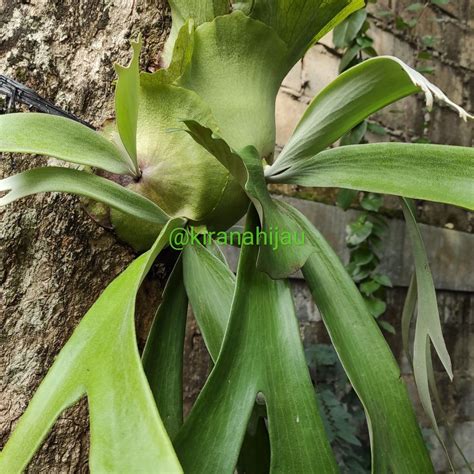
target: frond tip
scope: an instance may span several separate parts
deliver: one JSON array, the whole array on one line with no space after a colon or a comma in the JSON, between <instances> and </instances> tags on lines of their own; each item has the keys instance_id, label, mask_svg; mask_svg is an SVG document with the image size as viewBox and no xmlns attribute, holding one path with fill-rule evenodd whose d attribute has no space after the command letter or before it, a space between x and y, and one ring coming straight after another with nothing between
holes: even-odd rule
<instances>
[{"instance_id":1,"label":"frond tip","mask_svg":"<svg viewBox=\"0 0 474 474\"><path fill-rule=\"evenodd\" d=\"M438 87L429 81L420 73L406 64L398 58L391 56L380 56L380 58L387 58L399 64L417 87L420 87L425 95L426 105L429 111L431 111L433 107L435 98L439 102L444 104L456 111L463 120L467 121L468 117L471 121L474 117L461 107L450 100L444 92Z\"/></svg>"}]
</instances>

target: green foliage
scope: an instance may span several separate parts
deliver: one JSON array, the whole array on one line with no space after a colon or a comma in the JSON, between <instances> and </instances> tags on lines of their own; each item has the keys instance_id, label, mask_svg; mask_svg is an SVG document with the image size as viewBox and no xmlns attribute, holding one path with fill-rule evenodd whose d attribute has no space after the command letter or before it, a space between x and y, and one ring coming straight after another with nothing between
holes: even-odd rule
<instances>
[{"instance_id":1,"label":"green foliage","mask_svg":"<svg viewBox=\"0 0 474 474\"><path fill-rule=\"evenodd\" d=\"M335 350L331 345L323 344L316 344L306 348L305 352L307 361L313 381L318 390L316 394L321 408L321 412L325 429L339 465L341 472L349 474L370 472L370 451L367 433L365 431L365 420L363 408L349 382Z\"/></svg>"},{"instance_id":2,"label":"green foliage","mask_svg":"<svg viewBox=\"0 0 474 474\"><path fill-rule=\"evenodd\" d=\"M38 193L47 192L66 192L88 197L97 201L102 202L119 211L152 223L163 225L171 218L156 205L145 197L104 178L82 171L58 167L34 168L0 181L0 191L10 191L0 199L0 205L5 205L18 199Z\"/></svg>"},{"instance_id":3,"label":"green foliage","mask_svg":"<svg viewBox=\"0 0 474 474\"><path fill-rule=\"evenodd\" d=\"M303 161L296 162L284 172L268 177L270 182L282 182L309 186L338 187L405 196L417 199L423 199L453 204L470 209L474 208L474 190L472 186L474 171L469 165L474 157L474 150L461 147L434 145L395 143L375 143L377 144L357 145L334 148L320 153Z\"/></svg>"},{"instance_id":4,"label":"green foliage","mask_svg":"<svg viewBox=\"0 0 474 474\"><path fill-rule=\"evenodd\" d=\"M309 1L265 0L237 2L230 13L229 2L221 0L185 1L172 0L173 29L167 45L168 68L152 74L138 72L140 41L133 44L134 53L128 68L117 67L116 123L99 133L69 121L36 114L1 116L0 145L1 151L47 154L76 164L98 167L134 178L126 188L85 172L54 167L31 170L0 181L0 190L10 191L0 201L5 204L37 192L61 191L85 195L109 205L116 232L141 251L152 247L114 280L86 315L50 369L6 445L0 460L1 472L22 471L61 412L85 394L88 398L91 422L90 468L94 472L268 472L339 472L363 472L368 467L358 431L362 420L353 395L360 399L368 423L373 473L434 471L397 364L375 320L386 310L380 294L391 282L377 271L379 242L386 224L375 215L382 202L378 192L474 207L474 154L469 148L389 143L362 145L363 135L373 126L367 116L408 95L423 91L430 108L435 98L456 110L466 120L471 117L416 71L394 57L373 58L344 72L313 100L279 158L272 163L275 135L274 102L282 79L312 43L340 23L335 40L353 50L345 61L349 66L359 53L373 54L361 0ZM266 186L274 181L311 186L332 186L366 191L360 203L365 213L348 228L348 243L352 248L349 274L320 233L292 206L272 198ZM432 343L449 373L450 368L437 317L431 276L413 214L405 210L415 249L416 282L404 312L402 336L405 343L417 296L418 314L414 349L415 375L423 404L430 414L431 358L419 356ZM288 277L301 269L317 304L341 365L351 384L316 380L316 397L307 368ZM171 232L189 233L192 227L198 241L186 247L174 267L140 361L134 329L134 304L139 285L160 251L169 243ZM302 245L273 247L264 242L242 246L236 279L215 246L200 244L201 233L232 226L247 211L247 232L282 228L305 236ZM187 419L183 421L182 389L183 339L189 300L215 365ZM327 351L320 357L320 367L334 366L334 354ZM349 203L355 194L346 191L340 202ZM325 150L340 138L345 146Z\"/></svg>"},{"instance_id":5,"label":"green foliage","mask_svg":"<svg viewBox=\"0 0 474 474\"><path fill-rule=\"evenodd\" d=\"M142 359L144 370L154 397L159 412L169 437L173 438L179 430L183 422L183 357L185 332L187 316L188 300L184 285L182 264L181 257L176 263L167 283L160 306L157 311L150 330L143 353Z\"/></svg>"},{"instance_id":6,"label":"green foliage","mask_svg":"<svg viewBox=\"0 0 474 474\"><path fill-rule=\"evenodd\" d=\"M429 11L435 17L434 21L441 18L438 14L441 10L439 8L449 4L450 0L427 0L422 2L416 1L409 3L404 10L392 18L394 27L402 32L403 34L410 35L410 39L416 44L417 52L417 59L421 62L415 67L418 72L426 74L434 74L434 68L430 61L433 59L432 49L441 39L441 38L428 35L420 37L416 34L418 25L421 21L424 15ZM380 11L376 12L378 16L393 17L393 11Z\"/></svg>"},{"instance_id":7,"label":"green foliage","mask_svg":"<svg viewBox=\"0 0 474 474\"><path fill-rule=\"evenodd\" d=\"M71 120L57 116L33 113L26 114L22 113L16 113L0 116L0 151L7 152L42 154L73 163L100 168L116 174L133 174L133 164L129 156L108 140L85 126ZM25 130L34 130L34 133L25 133Z\"/></svg>"},{"instance_id":8,"label":"green foliage","mask_svg":"<svg viewBox=\"0 0 474 474\"><path fill-rule=\"evenodd\" d=\"M167 224L151 249L133 262L126 270L109 285L85 316L55 360L52 366L36 392L3 451L0 460L2 471L7 473L22 472L38 447L60 414L83 396L87 394L91 425L90 469L97 472L134 472L139 465L146 472L153 472L157 465L167 472L182 472L158 412L140 360L136 341L134 316L136 293L157 255L166 244L171 231L184 223L181 219L173 219Z\"/></svg>"},{"instance_id":9,"label":"green foliage","mask_svg":"<svg viewBox=\"0 0 474 474\"><path fill-rule=\"evenodd\" d=\"M272 447L271 469L283 472L338 472L324 432L305 361L289 285L286 280L273 280L263 273L255 269L258 253L258 246L246 246L242 250L229 320L222 347L215 367L176 439L175 445L185 472L231 472L236 464L240 447L256 396L261 392L267 410L269 434ZM247 229L253 231L258 224L258 215L252 210L247 219ZM266 334L266 343L262 344L261 334ZM204 452L210 452L212 456L200 456ZM311 445L311 450L304 448Z\"/></svg>"},{"instance_id":10,"label":"green foliage","mask_svg":"<svg viewBox=\"0 0 474 474\"><path fill-rule=\"evenodd\" d=\"M428 346L432 343L448 375L453 378L451 362L442 334L435 289L421 233L416 222L411 204L407 200L402 200L402 206L413 250L415 263L415 273L417 293L417 320L413 356L413 367L421 402L425 411L428 415L435 430L439 434L430 396L428 376L428 367L431 363L431 353Z\"/></svg>"},{"instance_id":11,"label":"green foliage","mask_svg":"<svg viewBox=\"0 0 474 474\"><path fill-rule=\"evenodd\" d=\"M369 311L383 329L395 334L393 326L379 317L386 311L386 305L384 301L385 287L392 287L389 277L379 273L380 253L387 227L386 221L378 212L383 202L382 195L371 193L365 193L360 200L360 205L363 210L359 217L353 222L347 226L346 235L346 241L350 250L350 259L347 267L347 271L359 288L367 305Z\"/></svg>"}]
</instances>

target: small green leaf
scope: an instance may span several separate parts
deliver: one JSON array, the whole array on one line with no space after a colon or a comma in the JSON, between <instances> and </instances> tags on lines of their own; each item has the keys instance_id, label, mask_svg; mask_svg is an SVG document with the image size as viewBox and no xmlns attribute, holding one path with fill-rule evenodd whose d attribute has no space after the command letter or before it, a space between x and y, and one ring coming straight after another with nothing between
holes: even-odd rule
<instances>
[{"instance_id":1,"label":"small green leaf","mask_svg":"<svg viewBox=\"0 0 474 474\"><path fill-rule=\"evenodd\" d=\"M366 194L365 194L360 202L361 205L365 210L377 212L379 210L383 203L383 198L381 195L373 193L368 193Z\"/></svg>"},{"instance_id":2,"label":"small green leaf","mask_svg":"<svg viewBox=\"0 0 474 474\"><path fill-rule=\"evenodd\" d=\"M367 298L364 300L368 309L370 313L374 318L378 318L380 316L386 311L386 303L383 301L377 298Z\"/></svg>"},{"instance_id":3,"label":"small green leaf","mask_svg":"<svg viewBox=\"0 0 474 474\"><path fill-rule=\"evenodd\" d=\"M433 59L433 55L428 51L421 51L418 55L418 59L423 60L429 60Z\"/></svg>"},{"instance_id":4,"label":"small green leaf","mask_svg":"<svg viewBox=\"0 0 474 474\"><path fill-rule=\"evenodd\" d=\"M342 22L334 28L333 33L333 39L334 45L338 48L344 48L350 45L360 31L366 20L367 16L367 11L364 9L360 9L352 14L348 17Z\"/></svg>"},{"instance_id":5,"label":"small green leaf","mask_svg":"<svg viewBox=\"0 0 474 474\"><path fill-rule=\"evenodd\" d=\"M365 282L360 285L360 288L363 293L368 296L372 295L375 292L381 287L380 283L372 279Z\"/></svg>"},{"instance_id":6,"label":"small green leaf","mask_svg":"<svg viewBox=\"0 0 474 474\"><path fill-rule=\"evenodd\" d=\"M358 45L356 44L349 48L344 54L341 59L339 66L339 72L342 72L346 70L357 56L358 55L362 48Z\"/></svg>"},{"instance_id":7,"label":"small green leaf","mask_svg":"<svg viewBox=\"0 0 474 474\"><path fill-rule=\"evenodd\" d=\"M395 27L399 30L405 30L410 28L409 24L400 16L397 16L395 19Z\"/></svg>"},{"instance_id":8,"label":"small green leaf","mask_svg":"<svg viewBox=\"0 0 474 474\"><path fill-rule=\"evenodd\" d=\"M387 135L387 132L385 127L375 122L369 122L367 127L369 132L376 134L376 135L385 136Z\"/></svg>"},{"instance_id":9,"label":"small green leaf","mask_svg":"<svg viewBox=\"0 0 474 474\"><path fill-rule=\"evenodd\" d=\"M407 11L412 12L418 12L424 9L425 8L425 4L418 2L414 2L416 3L411 3L406 9Z\"/></svg>"},{"instance_id":10,"label":"small green leaf","mask_svg":"<svg viewBox=\"0 0 474 474\"><path fill-rule=\"evenodd\" d=\"M351 261L358 265L364 265L370 263L375 257L372 251L368 249L360 248L355 249L351 254Z\"/></svg>"},{"instance_id":11,"label":"small green leaf","mask_svg":"<svg viewBox=\"0 0 474 474\"><path fill-rule=\"evenodd\" d=\"M348 225L347 229L347 233L346 242L350 245L358 245L366 240L370 236L372 232L373 226L372 222L365 219L363 215L354 222Z\"/></svg>"},{"instance_id":12,"label":"small green leaf","mask_svg":"<svg viewBox=\"0 0 474 474\"><path fill-rule=\"evenodd\" d=\"M358 192L357 190L340 189L337 196L337 205L343 209L346 210L349 208L354 201L357 196Z\"/></svg>"},{"instance_id":13,"label":"small green leaf","mask_svg":"<svg viewBox=\"0 0 474 474\"><path fill-rule=\"evenodd\" d=\"M381 320L380 319L377 321L380 327L386 331L392 334L396 334L396 331L392 324L388 323L387 321Z\"/></svg>"},{"instance_id":14,"label":"small green leaf","mask_svg":"<svg viewBox=\"0 0 474 474\"><path fill-rule=\"evenodd\" d=\"M365 279L370 275L371 271L370 269L361 267L356 265L352 268L350 263L347 269L353 281L357 283Z\"/></svg>"},{"instance_id":15,"label":"small green leaf","mask_svg":"<svg viewBox=\"0 0 474 474\"><path fill-rule=\"evenodd\" d=\"M391 281L389 277L387 275L379 274L375 274L372 278L378 283L383 286L387 287L391 287L393 286Z\"/></svg>"},{"instance_id":16,"label":"small green leaf","mask_svg":"<svg viewBox=\"0 0 474 474\"><path fill-rule=\"evenodd\" d=\"M435 70L434 67L430 66L421 66L416 68L417 72L423 73L426 74L433 74Z\"/></svg>"},{"instance_id":17,"label":"small green leaf","mask_svg":"<svg viewBox=\"0 0 474 474\"><path fill-rule=\"evenodd\" d=\"M359 46L363 49L365 50L366 49L371 48L374 42L370 37L365 36L363 37L358 37L356 41Z\"/></svg>"},{"instance_id":18,"label":"small green leaf","mask_svg":"<svg viewBox=\"0 0 474 474\"><path fill-rule=\"evenodd\" d=\"M340 146L344 146L361 143L367 131L368 126L367 121L363 121L358 125L342 137L340 142Z\"/></svg>"},{"instance_id":19,"label":"small green leaf","mask_svg":"<svg viewBox=\"0 0 474 474\"><path fill-rule=\"evenodd\" d=\"M421 38L423 44L427 47L434 47L438 40L439 39L431 35L426 35Z\"/></svg>"}]
</instances>

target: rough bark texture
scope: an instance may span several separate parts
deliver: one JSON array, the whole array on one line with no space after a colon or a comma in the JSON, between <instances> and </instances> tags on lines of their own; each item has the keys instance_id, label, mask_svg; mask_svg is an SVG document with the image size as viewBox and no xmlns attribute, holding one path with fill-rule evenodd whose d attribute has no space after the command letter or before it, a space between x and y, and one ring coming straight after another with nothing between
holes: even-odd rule
<instances>
[{"instance_id":1,"label":"rough bark texture","mask_svg":"<svg viewBox=\"0 0 474 474\"><path fill-rule=\"evenodd\" d=\"M1 349L0 437L2 446L55 357L82 317L103 289L134 258L131 250L117 241L113 234L97 225L86 213L77 198L54 194L36 196L0 209L1 227L0 233L1 327L0 341ZM129 55L129 39L141 32L145 40L144 57L149 61L142 66L153 69L157 63L159 51L166 36L169 20L166 7L156 2L138 3L133 11L131 2L111 2L103 0L39 0L34 2L2 0L0 22L0 72L22 82L67 110L98 126L113 112L113 62L127 62ZM87 406L84 400L60 418L43 446L29 467L29 472L87 472ZM142 292L139 306L140 328L148 324L162 286L159 275L154 274ZM1 175L7 176L28 168L46 163L44 158L4 156L1 162Z\"/></svg>"}]
</instances>

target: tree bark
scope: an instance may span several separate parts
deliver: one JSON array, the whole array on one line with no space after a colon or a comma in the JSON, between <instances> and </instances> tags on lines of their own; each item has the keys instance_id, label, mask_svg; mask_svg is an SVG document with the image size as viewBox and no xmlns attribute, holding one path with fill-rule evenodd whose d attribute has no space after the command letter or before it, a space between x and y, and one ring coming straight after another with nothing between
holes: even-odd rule
<instances>
[{"instance_id":1,"label":"tree bark","mask_svg":"<svg viewBox=\"0 0 474 474\"><path fill-rule=\"evenodd\" d=\"M0 441L3 446L52 362L84 314L110 281L127 266L134 256L130 248L117 240L112 231L102 228L89 217L78 198L55 193L33 196L0 209L1 348ZM145 2L93 0L36 0L30 1L0 0L0 72L25 84L56 104L97 126L113 114L113 62L126 63L130 55L129 38L135 38L140 31L144 38L143 67L151 71L157 67L160 51L167 34L169 19L166 5L158 2ZM87 472L88 434L87 403L83 400L62 415L28 468L29 472ZM159 270L148 282L142 293L139 306L140 328L148 325L160 294L162 283ZM4 155L0 163L0 176L5 177L32 167L45 165L48 159L30 156L17 157Z\"/></svg>"}]
</instances>

